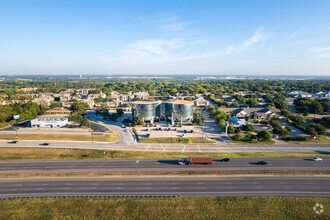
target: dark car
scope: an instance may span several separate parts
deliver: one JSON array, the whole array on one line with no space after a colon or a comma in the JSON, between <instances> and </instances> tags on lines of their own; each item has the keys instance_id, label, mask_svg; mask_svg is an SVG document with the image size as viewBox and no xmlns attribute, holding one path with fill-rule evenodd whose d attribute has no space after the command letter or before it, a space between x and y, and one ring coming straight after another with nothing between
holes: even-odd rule
<instances>
[{"instance_id":1,"label":"dark car","mask_svg":"<svg viewBox=\"0 0 330 220\"><path fill-rule=\"evenodd\" d=\"M224 158L223 157L222 162L230 162L230 159L228 158Z\"/></svg>"},{"instance_id":2,"label":"dark car","mask_svg":"<svg viewBox=\"0 0 330 220\"><path fill-rule=\"evenodd\" d=\"M48 143L43 143L39 145L43 146L48 146L50 144Z\"/></svg>"},{"instance_id":3,"label":"dark car","mask_svg":"<svg viewBox=\"0 0 330 220\"><path fill-rule=\"evenodd\" d=\"M15 144L19 142L15 140L7 143L11 144Z\"/></svg>"},{"instance_id":4,"label":"dark car","mask_svg":"<svg viewBox=\"0 0 330 220\"><path fill-rule=\"evenodd\" d=\"M267 165L267 162L265 161L261 161L257 162L257 165Z\"/></svg>"}]
</instances>

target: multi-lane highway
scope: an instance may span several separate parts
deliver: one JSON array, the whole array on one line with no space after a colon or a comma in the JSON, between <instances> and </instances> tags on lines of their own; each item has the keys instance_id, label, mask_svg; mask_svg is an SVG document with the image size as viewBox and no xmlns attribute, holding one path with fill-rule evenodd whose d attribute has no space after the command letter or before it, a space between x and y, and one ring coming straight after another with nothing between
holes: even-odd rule
<instances>
[{"instance_id":1,"label":"multi-lane highway","mask_svg":"<svg viewBox=\"0 0 330 220\"><path fill-rule=\"evenodd\" d=\"M306 152L310 153L321 152L327 153L330 152L330 146L322 144L317 145L315 144L283 144L269 145L255 144L243 145L222 143L218 144L141 144L137 143L129 144L85 141L74 141L42 140L20 140L17 144L12 144L7 140L0 140L0 147L19 148L48 148L71 149L96 150L118 150L141 151L150 151L173 152ZM40 146L40 144L46 142L50 144L47 146Z\"/></svg>"},{"instance_id":2,"label":"multi-lane highway","mask_svg":"<svg viewBox=\"0 0 330 220\"><path fill-rule=\"evenodd\" d=\"M133 178L103 178L58 178L36 179L4 179L0 180L0 197L5 196L27 196L31 195L35 196L58 195L160 195L200 196L281 196L314 197L330 197L330 192L329 177L305 176L287 177L289 176L271 177L262 176L264 177L175 177Z\"/></svg>"},{"instance_id":3,"label":"multi-lane highway","mask_svg":"<svg viewBox=\"0 0 330 220\"><path fill-rule=\"evenodd\" d=\"M311 160L311 158L232 158L230 162L222 162L221 159L214 159L212 165L195 164L193 165L178 165L178 160L158 160L154 159L144 160L82 160L76 160L26 161L12 161L0 162L0 173L21 173L62 172L138 172L144 172L181 171L229 171L252 170L330 170L330 158L323 158L323 162L316 162ZM269 162L266 166L258 165L255 163L262 160Z\"/></svg>"}]
</instances>

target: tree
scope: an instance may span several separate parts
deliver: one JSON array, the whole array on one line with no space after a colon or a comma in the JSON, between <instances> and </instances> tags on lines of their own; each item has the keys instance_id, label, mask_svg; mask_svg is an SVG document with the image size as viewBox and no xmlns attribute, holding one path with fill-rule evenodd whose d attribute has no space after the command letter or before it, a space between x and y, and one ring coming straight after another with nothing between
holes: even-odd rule
<instances>
[{"instance_id":1,"label":"tree","mask_svg":"<svg viewBox=\"0 0 330 220\"><path fill-rule=\"evenodd\" d=\"M313 102L313 103L310 107L310 112L316 114L318 114L323 113L323 109L322 105L318 102Z\"/></svg>"},{"instance_id":2,"label":"tree","mask_svg":"<svg viewBox=\"0 0 330 220\"><path fill-rule=\"evenodd\" d=\"M133 119L133 124L136 125L143 125L146 123L142 120L144 119L140 116L138 116Z\"/></svg>"},{"instance_id":3,"label":"tree","mask_svg":"<svg viewBox=\"0 0 330 220\"><path fill-rule=\"evenodd\" d=\"M244 136L240 133L238 133L236 134L231 136L232 140L233 140L237 141L242 139L243 137Z\"/></svg>"},{"instance_id":4,"label":"tree","mask_svg":"<svg viewBox=\"0 0 330 220\"><path fill-rule=\"evenodd\" d=\"M296 115L292 115L288 117L290 118L289 119L296 123L296 124L300 124L299 125L303 123L305 123L305 121L303 117L299 115L294 116Z\"/></svg>"},{"instance_id":5,"label":"tree","mask_svg":"<svg viewBox=\"0 0 330 220\"><path fill-rule=\"evenodd\" d=\"M271 140L272 136L268 131L262 130L263 131L259 131L257 135L258 140L264 141L268 141Z\"/></svg>"},{"instance_id":6,"label":"tree","mask_svg":"<svg viewBox=\"0 0 330 220\"><path fill-rule=\"evenodd\" d=\"M80 123L80 126L83 127L90 127L91 126L91 122L86 118L84 119L82 119Z\"/></svg>"},{"instance_id":7,"label":"tree","mask_svg":"<svg viewBox=\"0 0 330 220\"><path fill-rule=\"evenodd\" d=\"M81 102L73 102L71 106L71 110L76 113L81 114L83 114L85 110L88 106L87 103Z\"/></svg>"},{"instance_id":8,"label":"tree","mask_svg":"<svg viewBox=\"0 0 330 220\"><path fill-rule=\"evenodd\" d=\"M252 131L253 132L257 129L251 124L245 124L247 125L243 125L242 128L243 131Z\"/></svg>"},{"instance_id":9,"label":"tree","mask_svg":"<svg viewBox=\"0 0 330 220\"><path fill-rule=\"evenodd\" d=\"M203 114L201 114L200 117L203 123L205 120L205 115Z\"/></svg>"},{"instance_id":10,"label":"tree","mask_svg":"<svg viewBox=\"0 0 330 220\"><path fill-rule=\"evenodd\" d=\"M116 111L120 118L124 113L124 112L122 108L117 108L117 110Z\"/></svg>"},{"instance_id":11,"label":"tree","mask_svg":"<svg viewBox=\"0 0 330 220\"><path fill-rule=\"evenodd\" d=\"M59 103L56 102L54 102L50 104L49 107L51 109L58 107L62 107L61 106Z\"/></svg>"},{"instance_id":12,"label":"tree","mask_svg":"<svg viewBox=\"0 0 330 220\"><path fill-rule=\"evenodd\" d=\"M281 130L279 134L281 137L285 137L289 135L290 135L290 131L285 128L281 129Z\"/></svg>"},{"instance_id":13,"label":"tree","mask_svg":"<svg viewBox=\"0 0 330 220\"><path fill-rule=\"evenodd\" d=\"M326 135L326 127L325 127L322 125L314 123L310 123L307 127L308 132L312 135L315 136L320 135ZM318 134L314 135L315 133L316 131L317 133ZM315 129L315 132L314 131Z\"/></svg>"},{"instance_id":14,"label":"tree","mask_svg":"<svg viewBox=\"0 0 330 220\"><path fill-rule=\"evenodd\" d=\"M234 133L235 131L235 127L234 129L233 125L229 125L228 128L228 133Z\"/></svg>"}]
</instances>

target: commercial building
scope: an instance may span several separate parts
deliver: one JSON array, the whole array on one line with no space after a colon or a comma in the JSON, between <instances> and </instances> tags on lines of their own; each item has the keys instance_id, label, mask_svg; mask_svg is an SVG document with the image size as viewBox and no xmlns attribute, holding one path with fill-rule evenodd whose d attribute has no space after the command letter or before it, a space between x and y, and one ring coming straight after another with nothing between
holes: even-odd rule
<instances>
[{"instance_id":1,"label":"commercial building","mask_svg":"<svg viewBox=\"0 0 330 220\"><path fill-rule=\"evenodd\" d=\"M31 120L30 122L30 126L32 127L51 128L58 128L65 127L68 123L69 125L68 116L61 116L51 115L47 115Z\"/></svg>"},{"instance_id":2,"label":"commercial building","mask_svg":"<svg viewBox=\"0 0 330 220\"><path fill-rule=\"evenodd\" d=\"M132 118L136 117L141 116L144 120L152 123L155 121L172 121L172 123L175 121L187 121L191 123L193 116L193 110L194 104L192 101L178 100L169 100L167 101L140 101L132 102Z\"/></svg>"}]
</instances>

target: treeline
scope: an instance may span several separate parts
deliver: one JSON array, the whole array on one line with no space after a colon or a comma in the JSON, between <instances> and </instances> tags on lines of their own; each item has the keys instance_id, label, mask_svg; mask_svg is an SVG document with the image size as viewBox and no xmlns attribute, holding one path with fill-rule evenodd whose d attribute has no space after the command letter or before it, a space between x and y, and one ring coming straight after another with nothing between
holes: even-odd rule
<instances>
[{"instance_id":1,"label":"treeline","mask_svg":"<svg viewBox=\"0 0 330 220\"><path fill-rule=\"evenodd\" d=\"M314 114L327 113L330 111L330 99L318 99L302 98L298 98L294 100L294 104L298 113L306 114L310 113Z\"/></svg>"},{"instance_id":2,"label":"treeline","mask_svg":"<svg viewBox=\"0 0 330 220\"><path fill-rule=\"evenodd\" d=\"M40 90L28 92L29 93L35 93L52 92L57 93L69 89L75 90L80 89L97 88L108 94L112 91L117 91L121 93L126 93L130 91L139 92L148 91L152 95L156 94L162 96L173 95L179 92L185 95L189 94L194 95L198 93L204 94L208 92L217 95L224 93L232 94L239 91L251 91L257 93L280 94L285 94L286 89L301 90L312 93L319 91L330 91L330 80L308 80L304 81L272 80L207 80L203 81L185 80L174 79L172 80L162 80L158 79L148 80L117 80L102 78L102 80L62 80L64 79L22 81L14 80L4 80L0 85L2 91L1 94L17 93L17 89L27 87L38 87Z\"/></svg>"},{"instance_id":3,"label":"treeline","mask_svg":"<svg viewBox=\"0 0 330 220\"><path fill-rule=\"evenodd\" d=\"M0 106L0 123L8 123L12 121L13 121L13 116L16 115L20 115L20 117L19 121L22 121L35 118L39 115L41 115L45 113L48 108L42 105L38 105L38 104L31 102L30 102L23 104L24 103L19 103L7 105L4 105Z\"/></svg>"}]
</instances>

